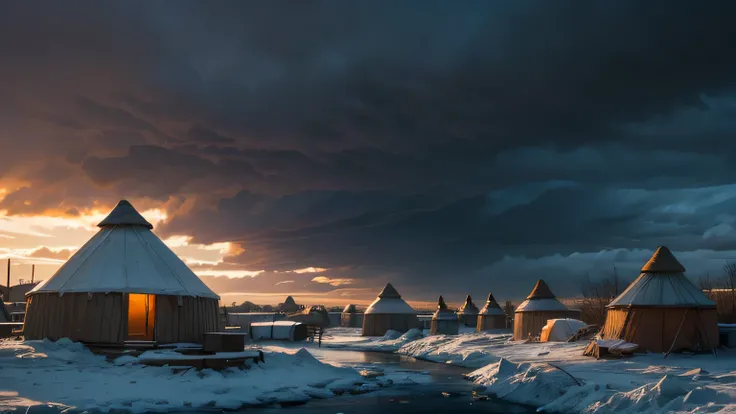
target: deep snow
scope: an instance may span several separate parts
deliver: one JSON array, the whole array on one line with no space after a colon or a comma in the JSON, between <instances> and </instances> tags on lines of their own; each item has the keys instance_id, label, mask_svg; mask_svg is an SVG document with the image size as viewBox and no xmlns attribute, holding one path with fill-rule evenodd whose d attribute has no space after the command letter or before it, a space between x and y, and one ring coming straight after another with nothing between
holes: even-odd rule
<instances>
[{"instance_id":1,"label":"deep snow","mask_svg":"<svg viewBox=\"0 0 736 414\"><path fill-rule=\"evenodd\" d=\"M567 343L528 343L511 341L510 332L480 333L466 332L456 336L439 335L419 337L420 331L415 331L403 336L389 335L383 338L360 338L355 330L341 328L328 331L331 335L324 346L346 349L374 350L397 353L421 359L478 369L468 376L475 382L477 391L493 394L508 401L540 407L540 411L612 413L653 413L670 412L717 413L736 412L736 351L721 350L718 355L686 355L672 354L666 358L659 354L638 355L625 359L599 360L581 355L587 342Z\"/></svg>"},{"instance_id":2,"label":"deep snow","mask_svg":"<svg viewBox=\"0 0 736 414\"><path fill-rule=\"evenodd\" d=\"M122 356L109 363L104 356L93 355L84 345L63 339L56 342L0 340L0 411L16 407L50 402L82 410L104 411L119 410L134 412L184 410L201 408L235 409L239 407L277 403L303 402L313 398L327 398L343 393L365 393L396 384L421 382L423 376L397 372L374 377L375 373L364 373L365 377L356 369L331 365L319 361L305 349L285 349L281 352L265 350L265 363L253 364L246 370L232 368L221 371L145 366L137 364L138 358L131 356ZM172 351L149 351L140 357L169 357Z\"/></svg>"}]
</instances>

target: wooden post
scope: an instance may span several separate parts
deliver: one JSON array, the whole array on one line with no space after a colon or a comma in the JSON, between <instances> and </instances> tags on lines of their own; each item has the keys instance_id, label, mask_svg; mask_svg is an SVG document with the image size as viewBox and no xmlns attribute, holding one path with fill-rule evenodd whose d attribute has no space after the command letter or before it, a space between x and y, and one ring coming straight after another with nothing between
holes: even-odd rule
<instances>
[{"instance_id":1,"label":"wooden post","mask_svg":"<svg viewBox=\"0 0 736 414\"><path fill-rule=\"evenodd\" d=\"M32 264L31 282L32 283L34 282L35 272L35 264Z\"/></svg>"},{"instance_id":2,"label":"wooden post","mask_svg":"<svg viewBox=\"0 0 736 414\"><path fill-rule=\"evenodd\" d=\"M7 287L10 288L11 268L11 260L9 257L7 264Z\"/></svg>"}]
</instances>

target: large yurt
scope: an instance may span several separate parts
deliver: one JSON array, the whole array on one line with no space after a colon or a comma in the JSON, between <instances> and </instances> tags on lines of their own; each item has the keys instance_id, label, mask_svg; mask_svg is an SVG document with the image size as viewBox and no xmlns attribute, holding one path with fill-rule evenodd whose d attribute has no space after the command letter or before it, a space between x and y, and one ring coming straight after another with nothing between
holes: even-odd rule
<instances>
[{"instance_id":1,"label":"large yurt","mask_svg":"<svg viewBox=\"0 0 736 414\"><path fill-rule=\"evenodd\" d=\"M389 282L380 293L377 298L367 309L364 314L363 320L362 331L362 336L383 336L389 330L393 330L404 332L419 326L415 310L403 300L401 296Z\"/></svg>"},{"instance_id":2,"label":"large yurt","mask_svg":"<svg viewBox=\"0 0 736 414\"><path fill-rule=\"evenodd\" d=\"M362 324L361 315L357 311L357 307L353 304L348 304L343 310L341 314L341 321L340 326L345 327L360 327Z\"/></svg>"},{"instance_id":3,"label":"large yurt","mask_svg":"<svg viewBox=\"0 0 736 414\"><path fill-rule=\"evenodd\" d=\"M716 305L684 275L685 269L666 246L660 246L642 269L637 279L629 285L627 289L612 301L608 306L606 321L603 330L603 339L620 339L639 345L638 349L653 352L666 352L712 350L719 345Z\"/></svg>"},{"instance_id":4,"label":"large yurt","mask_svg":"<svg viewBox=\"0 0 736 414\"><path fill-rule=\"evenodd\" d=\"M202 341L204 332L218 331L218 296L211 290L151 231L153 226L142 217L128 201L122 200L99 225L100 230L70 258L54 275L27 293L27 308L23 331L26 339L57 339L66 337L76 341L104 344L121 344L127 341L154 341L160 343L191 342L198 343Z\"/></svg>"},{"instance_id":5,"label":"large yurt","mask_svg":"<svg viewBox=\"0 0 736 414\"><path fill-rule=\"evenodd\" d=\"M515 311L513 340L521 340L538 337L549 319L568 318L578 319L579 315L579 311L570 310L556 298L546 283L540 278L534 288L526 300L519 305Z\"/></svg>"},{"instance_id":6,"label":"large yurt","mask_svg":"<svg viewBox=\"0 0 736 414\"><path fill-rule=\"evenodd\" d=\"M473 303L470 295L467 295L464 303L459 310L457 314L461 324L467 327L476 327L479 311L478 307Z\"/></svg>"},{"instance_id":7,"label":"large yurt","mask_svg":"<svg viewBox=\"0 0 736 414\"><path fill-rule=\"evenodd\" d=\"M476 331L481 332L490 330L503 329L507 329L507 317L505 313L490 292L487 301L484 307L480 311L478 315L477 322Z\"/></svg>"},{"instance_id":8,"label":"large yurt","mask_svg":"<svg viewBox=\"0 0 736 414\"><path fill-rule=\"evenodd\" d=\"M448 308L442 296L439 296L437 311L433 314L431 322L430 331L430 335L457 335L459 330L459 320L457 314Z\"/></svg>"}]
</instances>

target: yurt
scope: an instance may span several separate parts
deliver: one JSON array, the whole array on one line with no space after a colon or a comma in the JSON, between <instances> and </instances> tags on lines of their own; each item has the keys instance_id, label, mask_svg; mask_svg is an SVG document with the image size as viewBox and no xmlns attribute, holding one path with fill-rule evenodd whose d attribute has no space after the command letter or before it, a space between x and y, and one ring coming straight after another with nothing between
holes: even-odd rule
<instances>
[{"instance_id":1,"label":"yurt","mask_svg":"<svg viewBox=\"0 0 736 414\"><path fill-rule=\"evenodd\" d=\"M473 303L470 295L467 295L464 303L459 310L458 314L457 314L461 324L467 327L476 327L479 311L478 307Z\"/></svg>"},{"instance_id":2,"label":"yurt","mask_svg":"<svg viewBox=\"0 0 736 414\"><path fill-rule=\"evenodd\" d=\"M204 332L218 331L218 296L211 290L151 231L153 226L142 217L128 201L122 200L99 225L100 230L67 261L54 275L27 293L27 308L23 331L25 339L57 339L67 337L75 341L104 344L121 344L127 341L152 341L160 343L202 342Z\"/></svg>"},{"instance_id":3,"label":"yurt","mask_svg":"<svg viewBox=\"0 0 736 414\"><path fill-rule=\"evenodd\" d=\"M640 350L655 352L675 352L685 350L713 350L719 344L716 305L684 275L685 269L666 246L660 246L642 269L637 279L622 293L609 304L602 336L606 339L621 339L638 345Z\"/></svg>"},{"instance_id":4,"label":"yurt","mask_svg":"<svg viewBox=\"0 0 736 414\"><path fill-rule=\"evenodd\" d=\"M348 304L343 310L341 314L341 327L360 327L362 322L360 316L361 316L357 311L357 307L353 304Z\"/></svg>"},{"instance_id":5,"label":"yurt","mask_svg":"<svg viewBox=\"0 0 736 414\"><path fill-rule=\"evenodd\" d=\"M402 332L418 327L418 321L415 310L404 301L401 296L389 282L380 293L377 298L367 309L364 314L362 330L362 336L383 336L389 330L394 330Z\"/></svg>"},{"instance_id":6,"label":"yurt","mask_svg":"<svg viewBox=\"0 0 736 414\"><path fill-rule=\"evenodd\" d=\"M448 308L442 296L439 296L437 311L433 314L431 322L430 333L432 335L457 335L459 330L459 320L457 314Z\"/></svg>"},{"instance_id":7,"label":"yurt","mask_svg":"<svg viewBox=\"0 0 736 414\"><path fill-rule=\"evenodd\" d=\"M507 329L507 317L505 313L490 292L487 301L484 307L480 311L478 315L477 322L476 331L481 332L490 330L503 329Z\"/></svg>"},{"instance_id":8,"label":"yurt","mask_svg":"<svg viewBox=\"0 0 736 414\"><path fill-rule=\"evenodd\" d=\"M513 340L523 340L530 337L534 338L539 336L543 327L547 324L547 320L551 319L566 318L578 319L579 315L579 311L570 310L557 299L548 286L542 279L539 279L531 293L515 310Z\"/></svg>"}]
</instances>

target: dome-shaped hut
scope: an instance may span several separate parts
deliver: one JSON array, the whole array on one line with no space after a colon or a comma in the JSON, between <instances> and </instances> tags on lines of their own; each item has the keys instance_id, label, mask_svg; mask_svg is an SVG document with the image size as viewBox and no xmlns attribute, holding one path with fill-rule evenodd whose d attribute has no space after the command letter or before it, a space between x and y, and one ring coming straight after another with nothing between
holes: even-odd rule
<instances>
[{"instance_id":1,"label":"dome-shaped hut","mask_svg":"<svg viewBox=\"0 0 736 414\"><path fill-rule=\"evenodd\" d=\"M579 315L579 311L570 310L557 299L548 286L542 279L539 279L531 293L515 310L513 340L522 340L531 337L538 337L549 319L568 318L578 319Z\"/></svg>"},{"instance_id":2,"label":"dome-shaped hut","mask_svg":"<svg viewBox=\"0 0 736 414\"><path fill-rule=\"evenodd\" d=\"M666 246L660 246L641 270L639 277L622 293L608 305L607 315L602 335L606 339L621 339L638 345L640 350L655 352L664 352L688 350L711 350L719 345L716 305L684 275L685 269Z\"/></svg>"},{"instance_id":3,"label":"dome-shaped hut","mask_svg":"<svg viewBox=\"0 0 736 414\"><path fill-rule=\"evenodd\" d=\"M439 296L437 311L432 316L430 331L430 335L457 335L459 330L459 322L457 314L448 308L442 296Z\"/></svg>"},{"instance_id":4,"label":"dome-shaped hut","mask_svg":"<svg viewBox=\"0 0 736 414\"><path fill-rule=\"evenodd\" d=\"M457 315L460 321L460 323L467 327L476 327L479 311L478 307L473 303L470 295L467 295L465 302L461 307Z\"/></svg>"},{"instance_id":5,"label":"dome-shaped hut","mask_svg":"<svg viewBox=\"0 0 736 414\"><path fill-rule=\"evenodd\" d=\"M217 331L219 323L218 306L219 297L211 290L151 231L153 226L142 217L128 201L122 200L99 225L100 230L84 245L53 275L27 294L27 311L23 331L26 339L58 339L66 337L72 340L95 343L120 344L130 340L154 341L160 343L201 342L205 332Z\"/></svg>"},{"instance_id":6,"label":"dome-shaped hut","mask_svg":"<svg viewBox=\"0 0 736 414\"><path fill-rule=\"evenodd\" d=\"M381 292L373 303L368 307L364 314L362 329L362 336L383 336L389 330L393 330L404 332L418 327L418 321L415 310L402 299L401 296L389 282Z\"/></svg>"},{"instance_id":7,"label":"dome-shaped hut","mask_svg":"<svg viewBox=\"0 0 736 414\"><path fill-rule=\"evenodd\" d=\"M360 327L362 324L361 315L357 311L356 305L352 304L348 304L343 310L341 314L341 327Z\"/></svg>"},{"instance_id":8,"label":"dome-shaped hut","mask_svg":"<svg viewBox=\"0 0 736 414\"><path fill-rule=\"evenodd\" d=\"M503 329L507 329L507 317L505 313L490 292L487 301L484 307L479 312L476 331L479 332L490 330Z\"/></svg>"}]
</instances>

